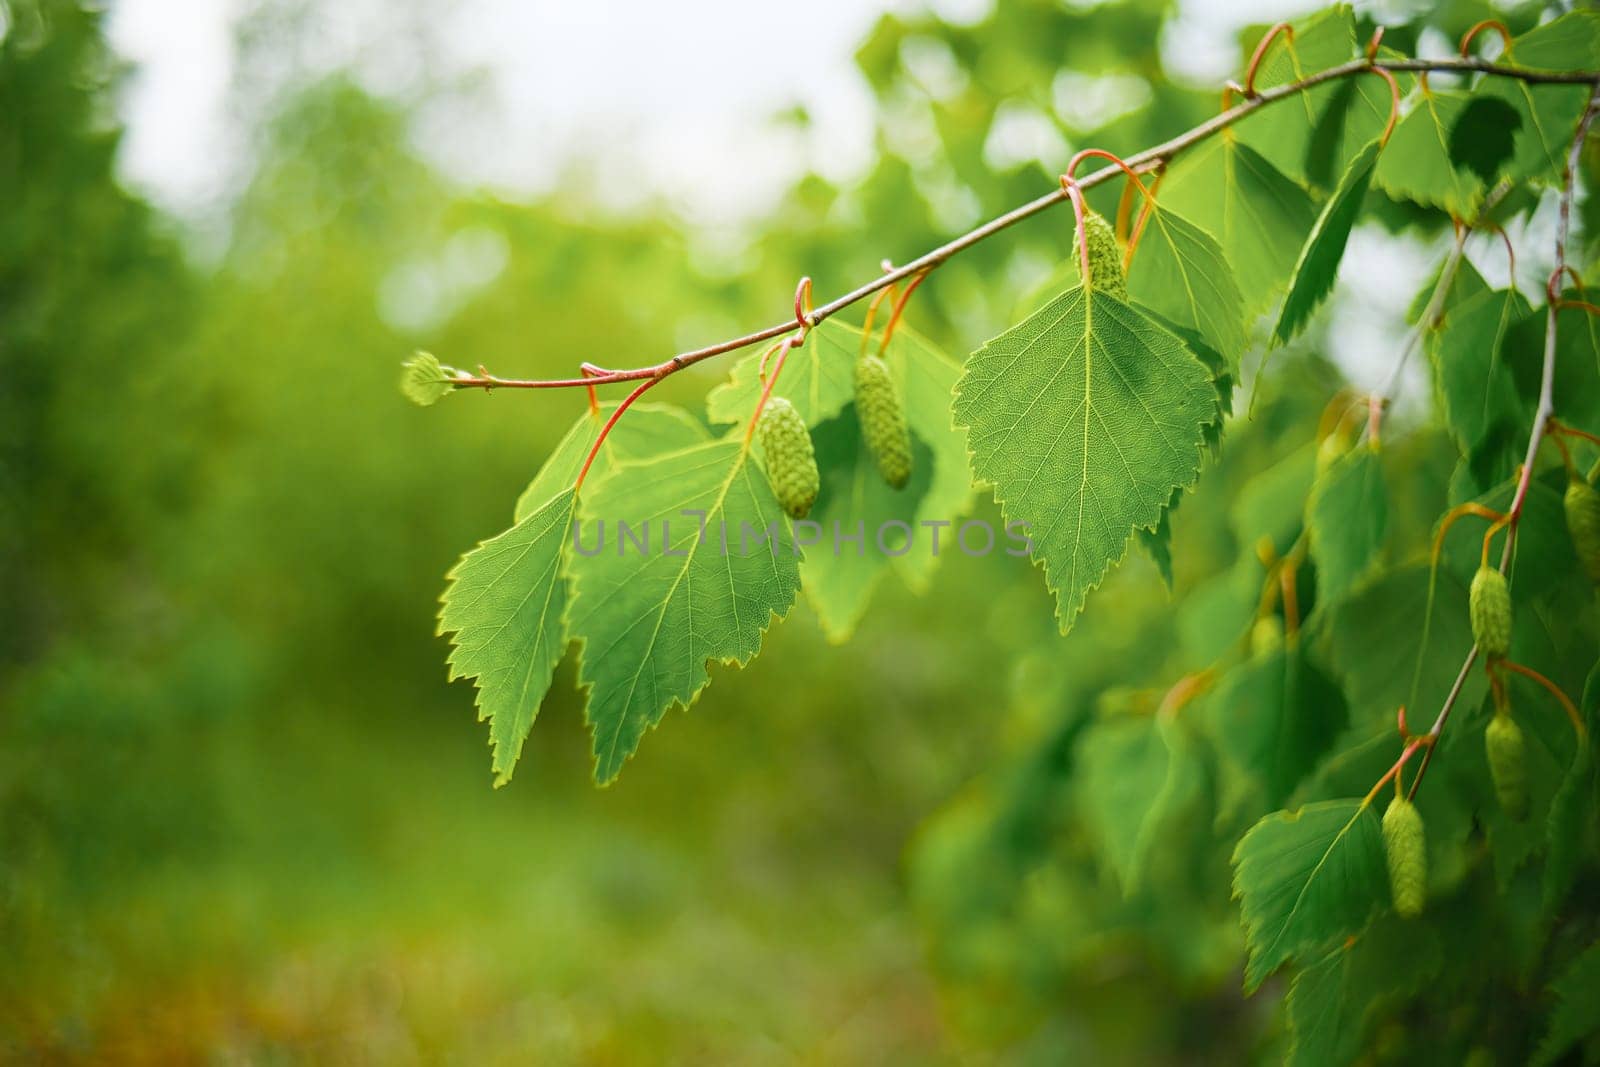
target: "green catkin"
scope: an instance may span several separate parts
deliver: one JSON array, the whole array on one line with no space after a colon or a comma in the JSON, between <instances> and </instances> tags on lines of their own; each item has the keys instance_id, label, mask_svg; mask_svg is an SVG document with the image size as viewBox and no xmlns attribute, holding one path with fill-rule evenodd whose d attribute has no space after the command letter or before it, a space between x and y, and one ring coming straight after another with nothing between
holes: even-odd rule
<instances>
[{"instance_id":1,"label":"green catkin","mask_svg":"<svg viewBox=\"0 0 1600 1067\"><path fill-rule=\"evenodd\" d=\"M886 483L897 490L909 483L912 471L912 451L905 414L888 366L882 358L868 353L857 361L854 378L856 408L864 441Z\"/></svg>"},{"instance_id":2,"label":"green catkin","mask_svg":"<svg viewBox=\"0 0 1600 1067\"><path fill-rule=\"evenodd\" d=\"M1110 223L1101 214L1086 210L1084 222L1091 288L1124 301L1129 299L1122 259L1122 252Z\"/></svg>"},{"instance_id":3,"label":"green catkin","mask_svg":"<svg viewBox=\"0 0 1600 1067\"><path fill-rule=\"evenodd\" d=\"M1422 913L1426 892L1426 854L1424 825L1419 811L1408 799L1397 796L1389 805L1382 820L1382 831L1393 902L1397 913L1404 918L1414 918Z\"/></svg>"},{"instance_id":4,"label":"green catkin","mask_svg":"<svg viewBox=\"0 0 1600 1067\"><path fill-rule=\"evenodd\" d=\"M802 417L786 398L771 396L758 422L758 432L765 457L768 477L775 495L786 514L797 520L805 518L817 498L820 487L820 478L810 435Z\"/></svg>"},{"instance_id":5,"label":"green catkin","mask_svg":"<svg viewBox=\"0 0 1600 1067\"><path fill-rule=\"evenodd\" d=\"M1504 575L1491 566L1482 565L1475 575L1470 588L1469 611L1474 639L1481 652L1490 658L1503 658L1509 651L1511 628L1511 604L1508 586Z\"/></svg>"},{"instance_id":6,"label":"green catkin","mask_svg":"<svg viewBox=\"0 0 1600 1067\"><path fill-rule=\"evenodd\" d=\"M1485 731L1486 755L1494 788L1501 807L1510 818L1521 821L1526 815L1528 808L1528 788L1525 757L1525 741L1521 729L1509 714L1497 712Z\"/></svg>"},{"instance_id":7,"label":"green catkin","mask_svg":"<svg viewBox=\"0 0 1600 1067\"><path fill-rule=\"evenodd\" d=\"M1262 658L1282 648L1284 642L1284 627L1281 619L1277 614L1263 616L1255 621L1251 631L1250 644L1252 655Z\"/></svg>"},{"instance_id":8,"label":"green catkin","mask_svg":"<svg viewBox=\"0 0 1600 1067\"><path fill-rule=\"evenodd\" d=\"M1576 477L1570 480L1564 496L1564 508L1567 526L1577 555L1583 568L1592 581L1600 583L1600 494L1585 480Z\"/></svg>"}]
</instances>

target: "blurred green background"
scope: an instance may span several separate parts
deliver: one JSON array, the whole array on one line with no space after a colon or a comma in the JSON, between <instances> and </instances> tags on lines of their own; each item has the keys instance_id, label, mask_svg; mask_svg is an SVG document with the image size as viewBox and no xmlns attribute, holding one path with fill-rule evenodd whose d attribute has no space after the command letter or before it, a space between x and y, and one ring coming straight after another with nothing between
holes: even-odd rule
<instances>
[{"instance_id":1,"label":"blurred green background","mask_svg":"<svg viewBox=\"0 0 1600 1067\"><path fill-rule=\"evenodd\" d=\"M582 403L574 393L473 395L421 412L397 396L398 363L414 346L507 375L563 375L583 359L630 366L782 317L799 274L829 296L1053 185L1050 167L985 148L997 122L1046 121L1068 146L1135 151L1213 112L1216 92L1173 83L1158 48L1171 6L1148 0L1092 7L1010 0L961 25L916 12L885 16L860 44L856 62L879 107L871 167L847 187L807 174L722 257L695 255L693 230L664 205L606 210L574 179L537 198L510 199L466 188L418 154L415 116L449 86L383 96L339 69L235 88L245 167L203 233L118 184L117 91L126 73L95 10L56 0L7 0L0 38L0 1058L74 1061L943 1062L1083 1050L1151 1062L1254 1047L1273 1005L1239 999L1237 922L1226 899L1184 929L1187 963L1150 962L1112 935L1029 961L976 926L965 956L933 951L909 901L907 851L927 819L995 763L1070 728L1064 699L1165 659L1176 629L1154 567L1137 554L1097 597L1071 641L1058 641L1039 575L1013 559L949 557L925 601L887 586L850 644L830 648L802 603L748 670L713 669L714 684L690 713L672 712L612 789L595 790L570 664L563 665L510 788L491 790L487 744L466 685L448 686L433 618L444 572L461 552L508 525L513 500ZM961 354L1006 324L1015 301L1069 246L1071 223L1051 213L944 266L911 309L917 327ZM1234 437L1235 463L1261 462L1299 447L1335 375L1304 355L1283 374L1314 376L1305 409L1268 404ZM1187 511L1177 562L1180 589L1230 563L1225 503L1237 480L1223 473ZM444 321L409 331L380 314L397 270L421 263L460 289ZM241 56L293 52L299 4L260 3L238 22ZM727 367L712 361L655 394L694 409ZM1451 35L1483 11L1459 3L1428 15ZM996 872L959 864L930 876L976 886ZM1385 39L1402 50L1417 39L1416 21Z\"/></svg>"}]
</instances>

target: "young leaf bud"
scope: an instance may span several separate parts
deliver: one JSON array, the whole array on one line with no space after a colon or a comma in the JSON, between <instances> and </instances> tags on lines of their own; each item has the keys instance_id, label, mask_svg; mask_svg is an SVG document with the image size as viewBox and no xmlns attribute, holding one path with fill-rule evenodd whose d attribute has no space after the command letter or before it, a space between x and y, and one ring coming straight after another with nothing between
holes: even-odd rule
<instances>
[{"instance_id":1,"label":"young leaf bud","mask_svg":"<svg viewBox=\"0 0 1600 1067\"><path fill-rule=\"evenodd\" d=\"M454 375L441 365L437 358L428 352L419 351L402 363L401 391L408 399L420 406L430 406L452 391L453 387L448 380Z\"/></svg>"}]
</instances>

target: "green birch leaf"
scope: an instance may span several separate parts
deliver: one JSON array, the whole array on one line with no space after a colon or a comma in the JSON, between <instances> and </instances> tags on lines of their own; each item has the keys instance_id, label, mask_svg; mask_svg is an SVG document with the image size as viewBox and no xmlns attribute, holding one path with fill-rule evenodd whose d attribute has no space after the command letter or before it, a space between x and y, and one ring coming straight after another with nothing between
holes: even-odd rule
<instances>
[{"instance_id":1,"label":"green birch leaf","mask_svg":"<svg viewBox=\"0 0 1600 1067\"><path fill-rule=\"evenodd\" d=\"M479 721L489 720L495 786L507 784L568 640L562 619L568 593L562 571L562 552L572 525L576 494L567 486L507 531L467 553L449 574L437 632L454 635L448 663L450 680L466 676L476 679Z\"/></svg>"},{"instance_id":2,"label":"green birch leaf","mask_svg":"<svg viewBox=\"0 0 1600 1067\"><path fill-rule=\"evenodd\" d=\"M1502 100L1518 115L1518 128L1513 141L1513 155L1502 167L1502 178L1514 182L1535 182L1548 185L1559 185L1564 173L1567 155L1579 121L1588 101L1588 89L1581 85L1544 84L1533 85L1511 78L1491 78L1478 92Z\"/></svg>"},{"instance_id":3,"label":"green birch leaf","mask_svg":"<svg viewBox=\"0 0 1600 1067\"><path fill-rule=\"evenodd\" d=\"M1441 308L1443 314L1448 315L1450 311L1478 293L1487 291L1491 288L1481 275L1465 257L1458 262ZM1421 318L1429 303L1445 265L1442 259L1429 273L1426 283L1417 291L1407 309L1406 320L1407 324L1416 324Z\"/></svg>"},{"instance_id":4,"label":"green birch leaf","mask_svg":"<svg viewBox=\"0 0 1600 1067\"><path fill-rule=\"evenodd\" d=\"M1573 305L1558 310L1556 325L1556 371L1553 383L1556 414L1565 424L1600 435L1600 318ZM1548 325L1546 309L1538 308L1513 333L1510 344L1518 346L1529 370L1528 396L1537 397L1538 368L1542 365L1544 338ZM1569 291L1563 294L1564 300L1581 300L1583 295Z\"/></svg>"},{"instance_id":5,"label":"green birch leaf","mask_svg":"<svg viewBox=\"0 0 1600 1067\"><path fill-rule=\"evenodd\" d=\"M1008 522L1026 523L1035 559L1043 564L1048 587L1056 593L1058 626L1066 633L1088 594L1123 555L1136 527L1154 528L1175 488L1192 486L1198 472L1205 431L1218 405L1210 374L1181 340L1136 309L1108 295L1080 286L1064 294L972 355L957 389L955 423L969 429L974 476L991 483Z\"/></svg>"},{"instance_id":6,"label":"green birch leaf","mask_svg":"<svg viewBox=\"0 0 1600 1067\"><path fill-rule=\"evenodd\" d=\"M1594 1009L1600 1002L1600 942L1596 942L1577 957L1550 987L1558 1003L1549 1018L1548 1027L1533 1059L1535 1067L1552 1063L1576 1042L1600 1033L1600 1013Z\"/></svg>"},{"instance_id":7,"label":"green birch leaf","mask_svg":"<svg viewBox=\"0 0 1600 1067\"><path fill-rule=\"evenodd\" d=\"M672 405L643 402L634 404L614 426L591 469L586 484L597 484L614 463L636 461L694 446L709 440L708 430L687 411ZM563 490L572 486L599 431L617 404L610 403L602 405L597 413L586 413L576 420L516 502L514 516L517 523Z\"/></svg>"},{"instance_id":8,"label":"green birch leaf","mask_svg":"<svg viewBox=\"0 0 1600 1067\"><path fill-rule=\"evenodd\" d=\"M569 593L562 563L563 545L575 513L574 480L602 424L615 405L578 417L517 502L513 528L466 554L449 575L439 620L439 634L453 634L448 677L475 677L480 721L489 720L496 786L507 784L569 638L562 618ZM592 486L612 462L707 438L706 431L685 412L669 405L637 404L615 426L590 473Z\"/></svg>"},{"instance_id":9,"label":"green birch leaf","mask_svg":"<svg viewBox=\"0 0 1600 1067\"><path fill-rule=\"evenodd\" d=\"M810 332L804 345L788 353L781 375L781 394L790 401L809 427L814 427L837 415L854 397L854 366L859 354L860 330L833 319L826 319ZM735 364L729 380L712 389L707 398L707 415L716 424L739 422L750 418L763 386L759 374L763 352L753 352Z\"/></svg>"},{"instance_id":10,"label":"green birch leaf","mask_svg":"<svg viewBox=\"0 0 1600 1067\"><path fill-rule=\"evenodd\" d=\"M1348 712L1338 686L1306 657L1303 641L1256 656L1230 671L1200 710L1198 717L1217 751L1222 772L1222 808L1230 817L1243 810L1272 811L1282 806L1304 777L1315 768L1348 720Z\"/></svg>"},{"instance_id":11,"label":"green birch leaf","mask_svg":"<svg viewBox=\"0 0 1600 1067\"><path fill-rule=\"evenodd\" d=\"M1332 289L1349 236L1361 209L1380 150L1379 142L1373 140L1353 159L1333 195L1324 206L1300 254L1291 285L1282 305L1273 336L1274 346L1291 341L1310 320L1312 314Z\"/></svg>"},{"instance_id":12,"label":"green birch leaf","mask_svg":"<svg viewBox=\"0 0 1600 1067\"><path fill-rule=\"evenodd\" d=\"M1356 1060L1363 1049L1372 1014L1384 1004L1393 1003L1423 988L1439 974L1444 958L1435 932L1425 925L1387 917L1356 938L1346 940L1296 972L1286 1003L1291 1039L1287 1062L1293 1067L1342 1067Z\"/></svg>"},{"instance_id":13,"label":"green birch leaf","mask_svg":"<svg viewBox=\"0 0 1600 1067\"><path fill-rule=\"evenodd\" d=\"M913 444L913 473L910 483L898 491L886 485L863 441L853 402L812 433L823 488L804 528L819 550L808 553L802 569L802 586L828 638L837 643L848 638L863 614L878 581L892 569L914 590L924 589L941 555L956 551L957 520L971 507L973 492L967 465L965 435L950 425L950 404L960 365L902 324L884 356L904 404Z\"/></svg>"},{"instance_id":14,"label":"green birch leaf","mask_svg":"<svg viewBox=\"0 0 1600 1067\"><path fill-rule=\"evenodd\" d=\"M1502 100L1518 114L1520 122L1515 138L1513 156L1503 170L1503 177L1514 182L1528 180L1552 184L1560 183L1577 125L1588 102L1591 88L1585 85L1533 84L1512 78L1486 77L1476 91L1482 96ZM1569 13L1513 39L1498 61L1509 65L1542 70L1595 69L1600 66L1600 16L1588 9Z\"/></svg>"},{"instance_id":15,"label":"green birch leaf","mask_svg":"<svg viewBox=\"0 0 1600 1067\"><path fill-rule=\"evenodd\" d=\"M1559 490L1540 478L1531 482L1523 507L1511 572L1511 594L1514 605L1529 604L1552 591L1570 584L1579 566L1566 525L1562 495L1565 483L1558 481ZM1449 571L1459 587L1468 586L1481 561L1482 529L1474 530L1468 522L1456 523L1446 536L1441 557L1441 572ZM1473 499L1486 507L1504 514L1515 495L1515 480L1509 479ZM1459 608L1465 600L1454 600L1453 604ZM1440 597L1446 596L1442 583Z\"/></svg>"},{"instance_id":16,"label":"green birch leaf","mask_svg":"<svg viewBox=\"0 0 1600 1067\"><path fill-rule=\"evenodd\" d=\"M1154 528L1137 528L1136 534L1141 546L1156 566L1168 591L1172 591L1174 581L1171 551L1171 515L1181 501L1184 491L1181 487L1173 491L1167 504L1162 510L1160 519Z\"/></svg>"},{"instance_id":17,"label":"green birch leaf","mask_svg":"<svg viewBox=\"0 0 1600 1067\"><path fill-rule=\"evenodd\" d=\"M1409 113L1396 126L1373 175L1374 184L1392 196L1439 208L1457 218L1470 219L1476 215L1484 193L1484 180L1470 169L1457 167L1451 150L1452 132L1474 98L1465 92L1433 91L1424 88Z\"/></svg>"},{"instance_id":18,"label":"green birch leaf","mask_svg":"<svg viewBox=\"0 0 1600 1067\"><path fill-rule=\"evenodd\" d=\"M1222 358L1228 371L1236 377L1240 359L1247 344L1243 320L1243 300L1221 248L1211 235L1168 208L1158 205L1150 207L1127 279L1130 296L1178 326L1194 330Z\"/></svg>"},{"instance_id":19,"label":"green birch leaf","mask_svg":"<svg viewBox=\"0 0 1600 1067\"><path fill-rule=\"evenodd\" d=\"M1233 567L1195 586L1176 606L1176 622L1183 654L1191 662L1210 662L1227 653L1230 647L1244 640L1256 617L1265 571L1252 552L1238 556Z\"/></svg>"},{"instance_id":20,"label":"green birch leaf","mask_svg":"<svg viewBox=\"0 0 1600 1067\"><path fill-rule=\"evenodd\" d=\"M1383 543L1387 519L1387 497L1380 454L1374 449L1361 445L1337 460L1315 481L1308 507L1308 523L1311 554L1317 565L1319 605L1330 605L1345 596L1377 561Z\"/></svg>"},{"instance_id":21,"label":"green birch leaf","mask_svg":"<svg viewBox=\"0 0 1600 1067\"><path fill-rule=\"evenodd\" d=\"M654 539L641 552L615 538L599 552L581 550L569 563L574 589L568 612L569 630L584 643L579 683L588 690L587 717L593 736L596 781L613 781L644 735L672 705L689 706L709 681L707 664L713 660L743 665L757 652L770 619L787 613L799 586L797 554L788 527L763 473L738 437L714 441L621 468L585 496L581 513L587 539L600 521L615 534L620 521Z\"/></svg>"},{"instance_id":22,"label":"green birch leaf","mask_svg":"<svg viewBox=\"0 0 1600 1067\"><path fill-rule=\"evenodd\" d=\"M1572 887L1580 860L1592 850L1597 782L1592 740L1578 748L1552 801L1547 834L1547 853L1543 893L1546 909L1555 910Z\"/></svg>"},{"instance_id":23,"label":"green birch leaf","mask_svg":"<svg viewBox=\"0 0 1600 1067\"><path fill-rule=\"evenodd\" d=\"M1545 908L1554 911L1570 891L1581 859L1594 853L1596 807L1600 804L1600 779L1594 754L1594 737L1600 726L1600 664L1589 672L1579 708L1590 734L1586 742L1579 745L1552 802L1548 830L1548 844L1543 893Z\"/></svg>"},{"instance_id":24,"label":"green birch leaf","mask_svg":"<svg viewBox=\"0 0 1600 1067\"><path fill-rule=\"evenodd\" d=\"M1320 944L1359 932L1388 893L1378 817L1365 802L1352 799L1313 803L1293 812L1276 812L1259 821L1239 843L1234 852L1234 897L1240 900L1248 953L1245 975L1245 991L1250 992L1283 963Z\"/></svg>"},{"instance_id":25,"label":"green birch leaf","mask_svg":"<svg viewBox=\"0 0 1600 1067\"><path fill-rule=\"evenodd\" d=\"M1299 93L1243 119L1236 126L1238 139L1256 150L1280 172L1301 184L1316 184L1310 167L1314 136L1320 126L1331 145L1343 146L1342 129L1335 138L1325 120L1335 104L1350 104L1350 89L1342 87L1352 79L1343 79ZM1273 43L1257 71L1254 88L1262 90L1289 83L1356 58L1358 51L1351 7L1342 4L1331 7L1293 24L1293 36L1280 35ZM1330 158L1324 162L1332 166L1330 173L1338 173L1338 161ZM1342 120L1342 110L1333 113ZM1369 139L1376 130L1366 133Z\"/></svg>"},{"instance_id":26,"label":"green birch leaf","mask_svg":"<svg viewBox=\"0 0 1600 1067\"><path fill-rule=\"evenodd\" d=\"M1314 484L1318 444L1308 443L1254 476L1239 490L1230 507L1230 522L1242 545L1253 548L1262 537L1270 538L1278 555L1288 552L1303 528L1306 512L1306 503Z\"/></svg>"},{"instance_id":27,"label":"green birch leaf","mask_svg":"<svg viewBox=\"0 0 1600 1067\"><path fill-rule=\"evenodd\" d=\"M1505 55L1499 60L1522 68L1551 71L1591 70L1600 69L1600 13L1590 8L1575 10L1534 28L1512 40Z\"/></svg>"},{"instance_id":28,"label":"green birch leaf","mask_svg":"<svg viewBox=\"0 0 1600 1067\"><path fill-rule=\"evenodd\" d=\"M1161 184L1161 202L1187 217L1202 220L1214 235L1236 278L1245 316L1250 319L1265 309L1290 278L1301 247L1317 216L1317 208L1307 193L1248 145L1238 143L1228 130L1180 154Z\"/></svg>"},{"instance_id":29,"label":"green birch leaf","mask_svg":"<svg viewBox=\"0 0 1600 1067\"><path fill-rule=\"evenodd\" d=\"M1425 822L1428 899L1442 899L1454 891L1477 863L1482 846L1468 843L1475 830L1473 797L1460 786L1461 769L1442 762L1430 768L1427 787L1420 791L1414 801ZM1299 804L1363 793L1389 769L1402 750L1393 714L1387 717L1368 715L1333 741L1327 757L1295 790L1291 804ZM1411 717L1412 728L1426 728L1428 721L1418 725L1416 716ZM1429 707L1424 714L1437 710Z\"/></svg>"},{"instance_id":30,"label":"green birch leaf","mask_svg":"<svg viewBox=\"0 0 1600 1067\"><path fill-rule=\"evenodd\" d=\"M1176 719L1141 716L1112 718L1092 725L1079 743L1079 774L1076 779L1077 804L1126 894L1132 894L1141 887L1149 863L1172 822L1204 798L1204 771L1193 742Z\"/></svg>"},{"instance_id":31,"label":"green birch leaf","mask_svg":"<svg viewBox=\"0 0 1600 1067\"><path fill-rule=\"evenodd\" d=\"M1329 102L1313 132L1307 156L1306 175L1312 187L1319 190L1331 189L1350 162L1373 140L1380 137L1387 127L1392 105L1392 97L1386 80L1371 74L1349 76L1336 83ZM1409 92L1412 80L1408 75L1400 74L1395 77L1402 98ZM1390 60L1408 58L1391 50L1379 48L1379 57Z\"/></svg>"},{"instance_id":32,"label":"green birch leaf","mask_svg":"<svg viewBox=\"0 0 1600 1067\"><path fill-rule=\"evenodd\" d=\"M1449 310L1441 329L1429 335L1428 344L1444 409L1445 423L1465 456L1477 455L1502 430L1522 427L1532 415L1519 396L1506 349L1507 337L1512 327L1531 313L1527 300L1515 289L1479 292Z\"/></svg>"},{"instance_id":33,"label":"green birch leaf","mask_svg":"<svg viewBox=\"0 0 1600 1067\"><path fill-rule=\"evenodd\" d=\"M1441 568L1430 615L1428 598L1429 570L1425 561L1381 573L1335 606L1322 627L1330 667L1340 678L1356 722L1374 722L1393 728L1396 709L1408 701L1423 642L1427 637L1427 655L1421 656L1422 669L1414 708L1439 708L1457 675L1460 660L1456 653L1471 646L1472 638L1466 610L1467 587ZM1485 690L1482 672L1473 672L1463 692L1463 699L1477 700Z\"/></svg>"}]
</instances>

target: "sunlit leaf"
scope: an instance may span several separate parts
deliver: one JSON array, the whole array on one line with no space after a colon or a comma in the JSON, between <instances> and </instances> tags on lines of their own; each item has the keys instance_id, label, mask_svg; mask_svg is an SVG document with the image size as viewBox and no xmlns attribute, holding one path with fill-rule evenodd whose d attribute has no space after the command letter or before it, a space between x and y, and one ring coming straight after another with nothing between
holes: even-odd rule
<instances>
[{"instance_id":1,"label":"sunlit leaf","mask_svg":"<svg viewBox=\"0 0 1600 1067\"><path fill-rule=\"evenodd\" d=\"M1512 181L1531 180L1554 184L1561 180L1576 128L1591 93L1586 85L1534 84L1511 78L1490 78L1477 91L1483 95L1503 100L1518 114L1520 121L1514 142L1514 154L1501 174ZM1546 70L1595 69L1600 66L1600 15L1588 10L1574 11L1512 39L1500 61L1515 66Z\"/></svg>"},{"instance_id":2,"label":"sunlit leaf","mask_svg":"<svg viewBox=\"0 0 1600 1067\"><path fill-rule=\"evenodd\" d=\"M1235 376L1246 344L1240 292L1217 241L1207 232L1165 206L1150 207L1127 279L1130 294L1137 303L1147 306L1177 325L1195 330L1223 359L1225 365Z\"/></svg>"},{"instance_id":3,"label":"sunlit leaf","mask_svg":"<svg viewBox=\"0 0 1600 1067\"><path fill-rule=\"evenodd\" d=\"M568 593L562 571L563 549L572 524L576 496L570 488L561 490L504 533L468 552L450 573L439 618L439 634L453 634L449 676L476 678L479 719L489 721L496 785L508 782L568 640L562 619Z\"/></svg>"},{"instance_id":4,"label":"sunlit leaf","mask_svg":"<svg viewBox=\"0 0 1600 1067\"><path fill-rule=\"evenodd\" d=\"M1470 219L1476 214L1484 192L1484 179L1470 168L1457 167L1451 148L1453 132L1474 98L1463 92L1431 91L1424 89L1408 114L1396 126L1372 177L1376 185L1389 194L1443 210L1456 218ZM1481 137L1474 146L1483 144Z\"/></svg>"},{"instance_id":5,"label":"sunlit leaf","mask_svg":"<svg viewBox=\"0 0 1600 1067\"><path fill-rule=\"evenodd\" d=\"M738 437L707 443L622 467L592 491L585 490L581 515L586 545L569 562L574 589L568 615L570 633L584 643L579 682L588 690L587 717L593 736L596 780L609 783L670 706L688 706L709 681L708 662L715 660L743 665L757 652L770 619L787 613L798 588L798 561L786 520L764 476ZM643 550L623 541L619 521L652 539ZM612 536L598 552L592 542L601 521Z\"/></svg>"},{"instance_id":6,"label":"sunlit leaf","mask_svg":"<svg viewBox=\"0 0 1600 1067\"><path fill-rule=\"evenodd\" d=\"M1057 594L1057 620L1065 633L1088 593L1123 554L1135 527L1154 527L1175 488L1192 484L1198 472L1204 429L1217 406L1210 374L1179 339L1116 298L1080 287L1067 292L972 355L957 388L956 423L969 428L974 475L991 483L1007 520L1025 523L1050 588Z\"/></svg>"},{"instance_id":7,"label":"sunlit leaf","mask_svg":"<svg viewBox=\"0 0 1600 1067\"><path fill-rule=\"evenodd\" d=\"M788 352L776 392L789 399L808 426L814 427L837 415L854 397L854 365L858 356L860 331L829 318L812 330L803 346ZM750 419L762 388L760 373L764 353L757 351L736 362L729 380L715 387L707 396L707 415L713 423L731 423ZM766 360L770 369L776 357Z\"/></svg>"},{"instance_id":8,"label":"sunlit leaf","mask_svg":"<svg viewBox=\"0 0 1600 1067\"><path fill-rule=\"evenodd\" d=\"M1162 203L1198 222L1214 234L1237 280L1244 313L1251 317L1263 310L1290 279L1302 245L1316 219L1317 210L1309 195L1253 149L1225 134L1210 139L1179 155L1159 188Z\"/></svg>"},{"instance_id":9,"label":"sunlit leaf","mask_svg":"<svg viewBox=\"0 0 1600 1067\"><path fill-rule=\"evenodd\" d=\"M1315 185L1311 164L1314 136L1321 126L1326 138L1333 129L1325 120L1332 108L1342 123L1354 88L1345 86L1351 79L1342 79L1299 93L1242 120L1237 127L1238 139L1256 150L1279 171L1293 180ZM1255 84L1257 91L1287 84L1353 59L1358 55L1352 11L1346 4L1327 8L1293 24L1293 35L1279 34L1258 68ZM1334 156L1343 143L1342 133L1322 149L1335 174L1344 164ZM1364 131L1368 140L1379 131Z\"/></svg>"},{"instance_id":10,"label":"sunlit leaf","mask_svg":"<svg viewBox=\"0 0 1600 1067\"><path fill-rule=\"evenodd\" d=\"M1342 456L1315 480L1308 508L1308 524L1311 554L1317 566L1319 604L1330 604L1344 596L1378 560L1386 529L1388 506L1381 456L1377 450L1363 445Z\"/></svg>"}]
</instances>

